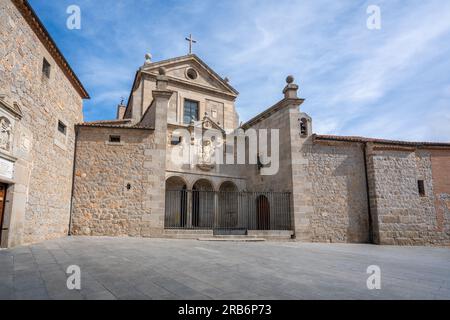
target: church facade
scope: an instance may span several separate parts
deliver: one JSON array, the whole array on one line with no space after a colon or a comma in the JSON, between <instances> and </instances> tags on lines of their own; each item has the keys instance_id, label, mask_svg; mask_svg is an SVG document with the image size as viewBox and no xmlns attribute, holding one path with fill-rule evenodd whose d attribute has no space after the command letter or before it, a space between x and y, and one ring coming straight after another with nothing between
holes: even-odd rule
<instances>
[{"instance_id":1,"label":"church facade","mask_svg":"<svg viewBox=\"0 0 450 320\"><path fill-rule=\"evenodd\" d=\"M76 235L92 235L199 238L235 235L273 239L294 239L303 241L367 243L409 245L448 245L450 241L449 185L450 143L419 143L351 137L317 135L312 132L312 119L300 110L304 100L298 97L298 87L290 75L281 91L285 97L246 123L239 123L234 104L238 94L228 81L219 76L196 55L189 55L157 62L147 61L137 72L127 105L118 105L117 120L83 123L77 126L77 135L73 210L71 230ZM238 138L243 138L244 159L238 162ZM175 156L181 151L188 152L188 161L179 162ZM265 151L260 144L262 140L271 141Z\"/></svg>"},{"instance_id":2,"label":"church facade","mask_svg":"<svg viewBox=\"0 0 450 320\"><path fill-rule=\"evenodd\" d=\"M450 245L450 143L407 142L355 137L319 135L313 133L313 119L301 110L303 102L293 76L288 76L285 84L280 84L280 100L245 123L241 123L235 107L238 91L195 54L154 62L150 55L136 73L127 103L118 105L116 119L83 123L82 100L89 96L26 0L0 0L0 163L1 247L7 247L70 235L187 238L211 238L236 237L313 242L336 242L402 245Z\"/></svg>"}]
</instances>

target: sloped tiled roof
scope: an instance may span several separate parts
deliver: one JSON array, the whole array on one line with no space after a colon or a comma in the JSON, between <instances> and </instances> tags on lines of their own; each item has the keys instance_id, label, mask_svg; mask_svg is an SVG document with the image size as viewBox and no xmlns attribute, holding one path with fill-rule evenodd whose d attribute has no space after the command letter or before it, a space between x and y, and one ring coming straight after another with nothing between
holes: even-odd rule
<instances>
[{"instance_id":1,"label":"sloped tiled roof","mask_svg":"<svg viewBox=\"0 0 450 320\"><path fill-rule=\"evenodd\" d=\"M81 127L93 127L114 128L135 129L139 129L152 130L155 128L144 126L140 124L136 124L132 125L130 119L121 119L119 120L104 120L88 122L81 123L76 125L76 126Z\"/></svg>"},{"instance_id":2,"label":"sloped tiled roof","mask_svg":"<svg viewBox=\"0 0 450 320\"><path fill-rule=\"evenodd\" d=\"M450 143L438 142L414 142L410 141L390 140L384 139L370 138L355 136L348 136L326 135L317 135L313 135L314 140L333 141L355 142L364 143L374 143L394 145L412 146L419 147L423 146L436 147L450 147Z\"/></svg>"}]
</instances>

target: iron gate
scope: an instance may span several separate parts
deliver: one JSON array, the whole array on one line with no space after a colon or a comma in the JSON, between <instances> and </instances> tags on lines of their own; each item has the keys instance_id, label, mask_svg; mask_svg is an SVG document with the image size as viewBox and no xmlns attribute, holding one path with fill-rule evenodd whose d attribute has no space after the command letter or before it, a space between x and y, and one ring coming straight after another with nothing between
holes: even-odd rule
<instances>
[{"instance_id":1,"label":"iron gate","mask_svg":"<svg viewBox=\"0 0 450 320\"><path fill-rule=\"evenodd\" d=\"M208 230L212 229L273 230L292 230L291 197L291 193L285 192L228 192L185 190L168 190L166 193L165 216L165 229L203 229Z\"/></svg>"}]
</instances>

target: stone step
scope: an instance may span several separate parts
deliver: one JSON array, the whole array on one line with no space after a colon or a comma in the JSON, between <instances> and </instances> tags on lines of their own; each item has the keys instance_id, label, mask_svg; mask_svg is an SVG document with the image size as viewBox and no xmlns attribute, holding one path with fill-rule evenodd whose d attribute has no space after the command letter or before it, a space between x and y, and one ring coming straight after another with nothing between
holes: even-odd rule
<instances>
[{"instance_id":1,"label":"stone step","mask_svg":"<svg viewBox=\"0 0 450 320\"><path fill-rule=\"evenodd\" d=\"M219 235L221 236L206 237L202 238L198 238L199 241L215 241L234 242L262 242L266 241L265 239L256 237L254 236L231 235Z\"/></svg>"},{"instance_id":2,"label":"stone step","mask_svg":"<svg viewBox=\"0 0 450 320\"><path fill-rule=\"evenodd\" d=\"M165 229L164 232L166 234L182 234L212 234L213 231L211 230L206 230L188 229Z\"/></svg>"},{"instance_id":3,"label":"stone step","mask_svg":"<svg viewBox=\"0 0 450 320\"><path fill-rule=\"evenodd\" d=\"M194 230L172 229L166 229L168 230L164 230L163 236L165 237L179 239L196 239L199 237L210 237L214 236L212 230Z\"/></svg>"}]
</instances>

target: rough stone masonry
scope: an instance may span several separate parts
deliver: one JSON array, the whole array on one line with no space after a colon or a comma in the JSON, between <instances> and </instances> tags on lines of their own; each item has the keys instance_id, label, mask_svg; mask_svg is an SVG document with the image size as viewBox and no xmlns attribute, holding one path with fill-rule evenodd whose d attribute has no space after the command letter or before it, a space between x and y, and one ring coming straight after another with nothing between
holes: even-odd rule
<instances>
[{"instance_id":1,"label":"rough stone masonry","mask_svg":"<svg viewBox=\"0 0 450 320\"><path fill-rule=\"evenodd\" d=\"M244 232L247 237L314 242L338 242L401 245L450 245L450 143L412 142L313 134L312 118L300 110L304 100L299 97L294 77L289 76L284 87L280 84L281 99L263 112L245 123L240 123L235 104L239 92L195 54L153 62L150 54L136 73L127 103L118 106L116 119L83 123L82 102L90 97L26 0L0 0L0 201L1 247L9 247L72 235L188 238L211 237L226 224L229 233ZM202 163L196 164L177 164L171 157L172 151L184 142L195 147L194 131L205 132L213 128L222 133L237 130L279 130L279 170L273 175L262 175L263 163L234 165L211 163L206 152L214 144L212 138L199 144ZM188 137L177 136L179 128L188 131ZM233 150L224 152L233 159L237 151ZM255 146L245 145L247 153Z\"/></svg>"}]
</instances>

